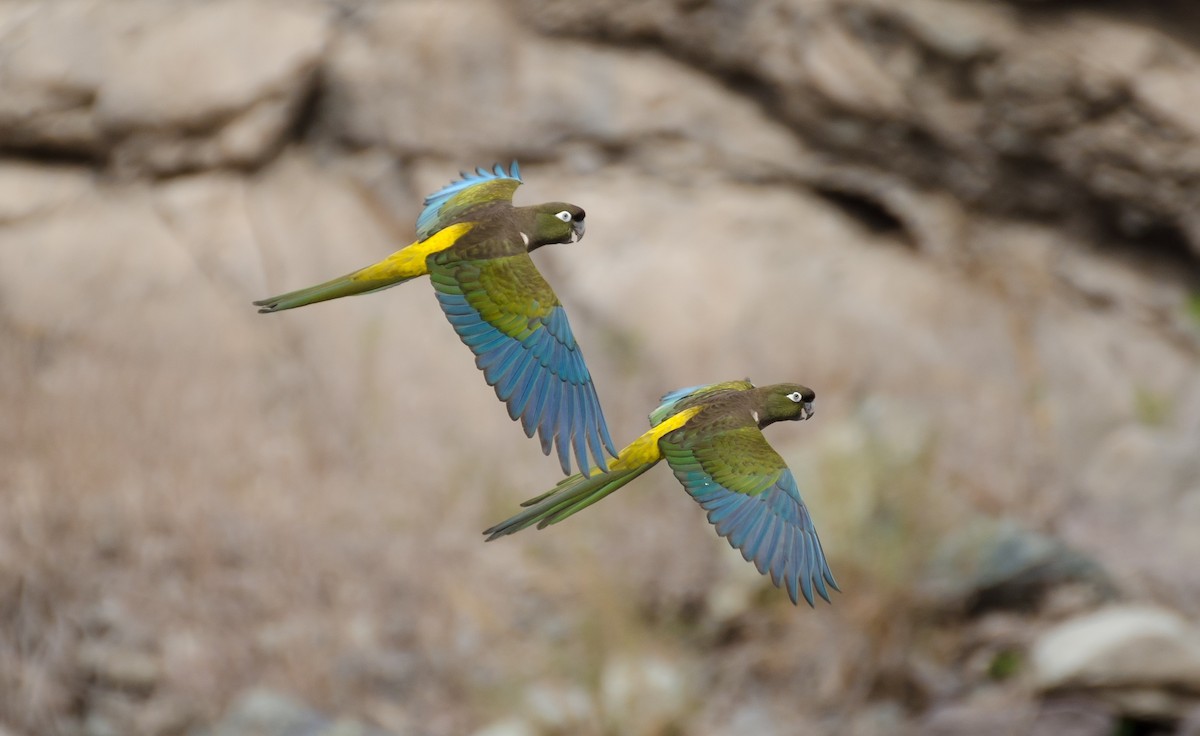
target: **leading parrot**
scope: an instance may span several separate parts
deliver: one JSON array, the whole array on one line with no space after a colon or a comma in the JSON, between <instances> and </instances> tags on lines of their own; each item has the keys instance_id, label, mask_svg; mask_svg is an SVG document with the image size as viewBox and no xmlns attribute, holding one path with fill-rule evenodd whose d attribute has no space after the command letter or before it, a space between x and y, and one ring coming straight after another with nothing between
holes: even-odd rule
<instances>
[{"instance_id":1,"label":"leading parrot","mask_svg":"<svg viewBox=\"0 0 1200 736\"><path fill-rule=\"evenodd\" d=\"M490 541L536 524L539 529L558 522L596 502L632 481L665 458L685 490L704 508L716 531L777 586L785 586L794 604L801 593L810 606L814 604L813 591L829 602L826 585L839 590L828 566L811 517L800 496L795 479L780 455L769 445L760 430L777 421L806 419L813 414L814 391L796 383L755 387L747 380L683 388L662 397L662 403L649 417L652 429L623 449L608 470L572 475L547 492L525 502L526 510L484 531Z\"/></svg>"},{"instance_id":2,"label":"leading parrot","mask_svg":"<svg viewBox=\"0 0 1200 736\"><path fill-rule=\"evenodd\" d=\"M516 208L511 198L522 181L516 161L507 172L501 165L468 173L427 197L416 224L417 241L377 263L317 285L254 302L263 313L276 312L341 297L384 290L428 273L442 309L463 342L475 353L477 367L530 438L537 431L545 455L555 446L564 473L571 473L571 449L580 472L589 471L588 449L596 466L607 469L604 451L616 456L593 383L562 306L528 254L543 245L579 241L585 233L585 211L578 206L558 201Z\"/></svg>"}]
</instances>

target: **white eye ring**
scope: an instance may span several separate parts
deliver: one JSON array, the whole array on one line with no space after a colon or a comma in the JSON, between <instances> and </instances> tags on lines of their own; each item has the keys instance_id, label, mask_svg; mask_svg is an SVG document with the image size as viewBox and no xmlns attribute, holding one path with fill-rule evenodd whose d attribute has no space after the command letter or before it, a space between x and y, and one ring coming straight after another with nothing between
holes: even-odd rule
<instances>
[{"instance_id":1,"label":"white eye ring","mask_svg":"<svg viewBox=\"0 0 1200 736\"><path fill-rule=\"evenodd\" d=\"M570 222L572 218L572 214L568 211L564 210L557 213L554 216L558 219L564 222Z\"/></svg>"},{"instance_id":2,"label":"white eye ring","mask_svg":"<svg viewBox=\"0 0 1200 736\"><path fill-rule=\"evenodd\" d=\"M787 395L787 398L796 403L801 403L803 398L801 392L794 392Z\"/></svg>"}]
</instances>

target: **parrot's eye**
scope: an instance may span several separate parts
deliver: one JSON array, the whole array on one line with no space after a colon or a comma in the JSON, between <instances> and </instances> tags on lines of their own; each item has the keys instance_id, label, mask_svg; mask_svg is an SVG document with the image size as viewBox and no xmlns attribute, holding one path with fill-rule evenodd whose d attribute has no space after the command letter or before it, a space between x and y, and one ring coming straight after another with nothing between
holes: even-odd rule
<instances>
[{"instance_id":1,"label":"parrot's eye","mask_svg":"<svg viewBox=\"0 0 1200 736\"><path fill-rule=\"evenodd\" d=\"M801 392L793 392L789 394L788 393L787 398L796 403L801 403L803 398Z\"/></svg>"},{"instance_id":2,"label":"parrot's eye","mask_svg":"<svg viewBox=\"0 0 1200 736\"><path fill-rule=\"evenodd\" d=\"M572 216L569 211L564 210L553 215L558 219L564 222L569 222L572 220Z\"/></svg>"}]
</instances>

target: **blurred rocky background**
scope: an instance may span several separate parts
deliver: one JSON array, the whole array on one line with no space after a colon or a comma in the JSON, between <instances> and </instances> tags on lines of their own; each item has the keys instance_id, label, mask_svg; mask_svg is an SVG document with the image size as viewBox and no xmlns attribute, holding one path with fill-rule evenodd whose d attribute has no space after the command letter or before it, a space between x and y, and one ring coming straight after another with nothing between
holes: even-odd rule
<instances>
[{"instance_id":1,"label":"blurred rocky background","mask_svg":"<svg viewBox=\"0 0 1200 736\"><path fill-rule=\"evenodd\" d=\"M526 736L552 735L1200 735L1200 8L1184 0L1151 3L970 0L419 0L7 1L0 3L0 732L7 736L320 734ZM517 201L569 200L589 210L588 239L539 251L536 259L569 309L618 443L636 437L661 392L712 380L803 381L819 392L815 421L772 428L770 439L797 472L843 591L830 606L795 608L722 541L664 469L563 525L486 544L478 532L559 479L558 465L510 423L424 284L265 317L249 301L350 271L408 243L421 198L467 168L518 158L526 179Z\"/></svg>"}]
</instances>

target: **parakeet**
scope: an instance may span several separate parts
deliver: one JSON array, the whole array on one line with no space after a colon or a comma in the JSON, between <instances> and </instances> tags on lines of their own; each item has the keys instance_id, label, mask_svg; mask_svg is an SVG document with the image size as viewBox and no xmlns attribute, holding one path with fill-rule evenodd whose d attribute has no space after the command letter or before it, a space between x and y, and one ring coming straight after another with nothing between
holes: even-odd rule
<instances>
[{"instance_id":1,"label":"parakeet","mask_svg":"<svg viewBox=\"0 0 1200 736\"><path fill-rule=\"evenodd\" d=\"M825 558L813 521L799 494L796 481L780 455L767 442L760 429L778 421L807 419L813 415L814 391L799 384L785 384L756 387L748 380L689 387L667 394L649 417L652 429L624 448L608 470L579 474L561 480L555 488L522 504L526 510L484 531L489 541L537 524L539 529L558 522L621 488L665 458L681 485L705 510L718 535L725 538L778 587L785 587L794 604L802 594L811 607L814 603L813 591L829 602L826 585L839 590Z\"/></svg>"},{"instance_id":2,"label":"parakeet","mask_svg":"<svg viewBox=\"0 0 1200 736\"><path fill-rule=\"evenodd\" d=\"M589 472L589 454L597 467L607 469L604 451L616 455L586 363L573 335L564 309L528 254L543 245L579 241L585 233L585 212L579 206L558 201L516 208L511 198L522 181L516 161L507 172L501 165L468 173L427 197L416 224L417 241L375 264L317 285L254 302L261 312L275 312L346 296L379 291L428 274L442 309L461 339L474 353L479 370L530 438L537 431L545 455L555 446L564 473L571 473L571 452L580 471Z\"/></svg>"}]
</instances>

